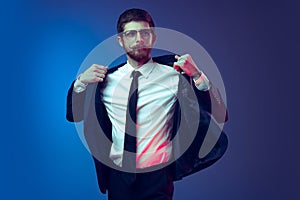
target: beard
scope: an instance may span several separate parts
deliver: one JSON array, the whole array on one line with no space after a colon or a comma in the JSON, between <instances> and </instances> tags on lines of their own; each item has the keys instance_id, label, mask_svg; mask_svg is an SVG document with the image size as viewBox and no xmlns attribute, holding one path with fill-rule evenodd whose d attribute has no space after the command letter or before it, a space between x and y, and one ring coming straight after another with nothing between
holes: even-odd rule
<instances>
[{"instance_id":1,"label":"beard","mask_svg":"<svg viewBox=\"0 0 300 200\"><path fill-rule=\"evenodd\" d=\"M151 48L141 47L137 47L133 48L133 50L127 52L127 55L132 59L138 62L142 62L148 60L150 56Z\"/></svg>"}]
</instances>

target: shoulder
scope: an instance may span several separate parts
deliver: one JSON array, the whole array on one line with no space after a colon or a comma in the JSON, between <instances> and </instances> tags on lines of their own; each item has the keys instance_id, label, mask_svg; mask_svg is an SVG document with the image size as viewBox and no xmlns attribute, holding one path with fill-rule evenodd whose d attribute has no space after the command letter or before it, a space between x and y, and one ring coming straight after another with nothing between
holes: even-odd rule
<instances>
[{"instance_id":1,"label":"shoulder","mask_svg":"<svg viewBox=\"0 0 300 200\"><path fill-rule=\"evenodd\" d=\"M154 57L152 58L153 62L155 62L157 66L157 68L161 71L166 73L167 72L175 74L179 74L178 73L174 68L173 65L175 61L176 63L175 54L167 54L169 55L165 55Z\"/></svg>"},{"instance_id":2,"label":"shoulder","mask_svg":"<svg viewBox=\"0 0 300 200\"><path fill-rule=\"evenodd\" d=\"M154 65L155 63L155 70L161 73L165 73L164 74L166 73L171 74L175 74L173 75L178 74L179 74L173 67L173 66L166 65L155 62Z\"/></svg>"},{"instance_id":3,"label":"shoulder","mask_svg":"<svg viewBox=\"0 0 300 200\"><path fill-rule=\"evenodd\" d=\"M124 68L126 64L127 63L122 63L116 66L110 67L109 68L107 72L107 74L111 74L119 70L120 69Z\"/></svg>"}]
</instances>

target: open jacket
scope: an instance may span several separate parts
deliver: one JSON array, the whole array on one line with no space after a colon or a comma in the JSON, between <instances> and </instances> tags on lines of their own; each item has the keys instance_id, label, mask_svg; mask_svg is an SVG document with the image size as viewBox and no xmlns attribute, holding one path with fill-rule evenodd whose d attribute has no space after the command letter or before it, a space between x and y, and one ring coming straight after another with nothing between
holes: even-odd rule
<instances>
[{"instance_id":1,"label":"open jacket","mask_svg":"<svg viewBox=\"0 0 300 200\"><path fill-rule=\"evenodd\" d=\"M199 171L211 165L221 158L225 152L228 144L227 137L223 131L221 130L216 122L221 123L227 121L227 110L216 88L212 85L210 91L201 91L196 88L190 77L180 73L179 78L177 99L173 119L172 139L173 159L169 167L174 181L180 180L184 177ZM86 90L80 93L75 93L73 90L74 81L68 91L67 102L67 111L66 116L68 121L77 122L84 121L84 135L94 160L100 191L106 193L109 166L114 165L109 157L109 154L112 142L112 125L107 113L104 103L102 102L100 93L105 82L89 84ZM158 63L171 66L176 61L174 55L165 55L167 56L154 57L152 60ZM212 148L208 148L209 151L201 156L198 154L207 135L210 140L215 140L213 144ZM111 73L124 64L109 69L107 73Z\"/></svg>"}]
</instances>

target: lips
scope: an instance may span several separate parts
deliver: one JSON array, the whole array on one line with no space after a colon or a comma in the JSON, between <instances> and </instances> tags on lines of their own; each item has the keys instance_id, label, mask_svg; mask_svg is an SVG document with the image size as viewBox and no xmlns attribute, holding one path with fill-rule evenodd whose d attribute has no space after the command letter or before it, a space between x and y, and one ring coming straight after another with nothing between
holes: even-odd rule
<instances>
[{"instance_id":1,"label":"lips","mask_svg":"<svg viewBox=\"0 0 300 200\"><path fill-rule=\"evenodd\" d=\"M146 49L150 48L146 46L142 46L138 45L140 46L135 46L131 49L136 50L140 50Z\"/></svg>"}]
</instances>

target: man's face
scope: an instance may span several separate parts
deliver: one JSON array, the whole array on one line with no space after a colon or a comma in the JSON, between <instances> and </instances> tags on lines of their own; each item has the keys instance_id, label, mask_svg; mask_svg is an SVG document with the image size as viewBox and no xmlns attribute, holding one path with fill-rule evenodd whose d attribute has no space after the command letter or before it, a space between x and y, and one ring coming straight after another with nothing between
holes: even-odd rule
<instances>
[{"instance_id":1,"label":"man's face","mask_svg":"<svg viewBox=\"0 0 300 200\"><path fill-rule=\"evenodd\" d=\"M150 28L148 23L143 21L132 21L125 24L123 34L122 32L118 38L119 44L123 47L129 57L138 62L146 60L150 57L150 54L151 50L156 38L156 36L153 31L154 30Z\"/></svg>"}]
</instances>

